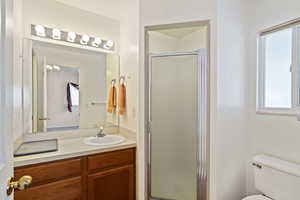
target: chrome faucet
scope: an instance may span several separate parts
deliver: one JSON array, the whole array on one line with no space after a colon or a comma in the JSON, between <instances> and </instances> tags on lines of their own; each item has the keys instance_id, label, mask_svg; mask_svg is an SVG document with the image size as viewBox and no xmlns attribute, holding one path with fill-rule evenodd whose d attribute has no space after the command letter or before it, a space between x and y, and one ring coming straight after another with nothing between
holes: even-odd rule
<instances>
[{"instance_id":1,"label":"chrome faucet","mask_svg":"<svg viewBox=\"0 0 300 200\"><path fill-rule=\"evenodd\" d=\"M96 136L99 137L103 137L107 135L104 133L104 128L105 127L101 126L99 131Z\"/></svg>"}]
</instances>

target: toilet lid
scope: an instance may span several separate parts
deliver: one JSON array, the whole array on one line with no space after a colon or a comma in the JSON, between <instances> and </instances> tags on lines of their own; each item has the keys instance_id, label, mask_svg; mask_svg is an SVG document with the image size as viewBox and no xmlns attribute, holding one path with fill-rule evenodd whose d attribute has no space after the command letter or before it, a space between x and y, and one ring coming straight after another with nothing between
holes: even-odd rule
<instances>
[{"instance_id":1,"label":"toilet lid","mask_svg":"<svg viewBox=\"0 0 300 200\"><path fill-rule=\"evenodd\" d=\"M244 200L271 200L271 199L262 195L252 195L254 196L249 196L243 199Z\"/></svg>"}]
</instances>

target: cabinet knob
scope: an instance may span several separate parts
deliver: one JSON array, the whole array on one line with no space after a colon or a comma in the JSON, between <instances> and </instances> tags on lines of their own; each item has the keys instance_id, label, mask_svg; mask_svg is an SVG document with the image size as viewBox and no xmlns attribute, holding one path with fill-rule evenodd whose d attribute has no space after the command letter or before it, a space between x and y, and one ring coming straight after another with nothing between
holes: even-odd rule
<instances>
[{"instance_id":1,"label":"cabinet knob","mask_svg":"<svg viewBox=\"0 0 300 200\"><path fill-rule=\"evenodd\" d=\"M7 189L7 194L8 196L12 194L12 193L15 189L18 190L23 190L29 187L32 182L32 177L27 175L23 176L17 181L13 181L15 180L11 177L8 182Z\"/></svg>"}]
</instances>

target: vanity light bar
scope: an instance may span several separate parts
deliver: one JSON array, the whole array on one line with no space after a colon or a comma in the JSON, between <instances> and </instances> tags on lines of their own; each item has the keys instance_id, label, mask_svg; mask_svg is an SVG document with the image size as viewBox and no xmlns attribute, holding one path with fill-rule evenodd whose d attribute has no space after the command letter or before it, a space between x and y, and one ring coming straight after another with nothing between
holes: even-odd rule
<instances>
[{"instance_id":1,"label":"vanity light bar","mask_svg":"<svg viewBox=\"0 0 300 200\"><path fill-rule=\"evenodd\" d=\"M98 37L93 37L86 34L81 35L74 32L71 32L60 30L56 28L51 28L40 25L31 24L31 33L32 35L40 37L54 40L58 40L70 43L72 43L84 46L88 46L113 51L115 46L114 42L111 40L104 40Z\"/></svg>"}]
</instances>

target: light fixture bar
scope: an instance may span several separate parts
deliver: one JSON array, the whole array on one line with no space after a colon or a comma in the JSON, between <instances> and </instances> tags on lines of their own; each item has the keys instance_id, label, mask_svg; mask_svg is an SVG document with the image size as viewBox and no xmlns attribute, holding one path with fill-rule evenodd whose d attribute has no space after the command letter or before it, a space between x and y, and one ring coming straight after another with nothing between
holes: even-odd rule
<instances>
[{"instance_id":1,"label":"light fixture bar","mask_svg":"<svg viewBox=\"0 0 300 200\"><path fill-rule=\"evenodd\" d=\"M66 31L60 30L56 28L50 28L42 25L38 25L32 24L31 27L31 34L38 37L45 38L53 40L57 40L70 43L77 44L83 46L87 46L95 48L113 51L115 47L115 43L111 40L104 40L99 38L101 37L94 37L90 36L87 34L80 34L70 31Z\"/></svg>"}]
</instances>

